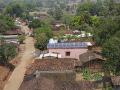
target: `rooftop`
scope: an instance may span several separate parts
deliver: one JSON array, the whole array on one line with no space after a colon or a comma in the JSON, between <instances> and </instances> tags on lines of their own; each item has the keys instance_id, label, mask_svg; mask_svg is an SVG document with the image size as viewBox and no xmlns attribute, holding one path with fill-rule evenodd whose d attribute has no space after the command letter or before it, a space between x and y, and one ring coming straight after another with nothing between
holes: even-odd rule
<instances>
[{"instance_id":1,"label":"rooftop","mask_svg":"<svg viewBox=\"0 0 120 90\"><path fill-rule=\"evenodd\" d=\"M74 81L63 81L59 80L51 79L44 77L37 77L39 78L34 78L30 80L26 81L23 81L23 82L19 90L93 90L93 86L94 87L92 82L84 81L78 81L80 82Z\"/></svg>"},{"instance_id":2,"label":"rooftop","mask_svg":"<svg viewBox=\"0 0 120 90\"><path fill-rule=\"evenodd\" d=\"M5 35L20 35L24 33L19 29L12 29L14 30L5 31L7 32L3 33Z\"/></svg>"},{"instance_id":3,"label":"rooftop","mask_svg":"<svg viewBox=\"0 0 120 90\"><path fill-rule=\"evenodd\" d=\"M98 59L96 60L99 61L104 61L106 59L104 58L103 58L100 52L97 52L90 50L88 51L87 52L80 55L79 58L80 61L77 61L76 66L80 66L85 63L90 61Z\"/></svg>"},{"instance_id":4,"label":"rooftop","mask_svg":"<svg viewBox=\"0 0 120 90\"><path fill-rule=\"evenodd\" d=\"M71 59L67 58L69 59L65 58L64 59L62 58L58 59L50 59L52 60L49 59L35 60L33 64L29 67L28 68L27 72L25 73L28 74L32 73L37 70L40 71L62 71L69 70L73 70L75 66L74 67L76 59Z\"/></svg>"},{"instance_id":5,"label":"rooftop","mask_svg":"<svg viewBox=\"0 0 120 90\"><path fill-rule=\"evenodd\" d=\"M89 46L88 43L84 42L65 42L63 43L49 43L47 46L48 49L53 48L51 49L55 48L54 49L60 48L63 49L67 48L65 49L70 48L87 48Z\"/></svg>"},{"instance_id":6,"label":"rooftop","mask_svg":"<svg viewBox=\"0 0 120 90\"><path fill-rule=\"evenodd\" d=\"M120 85L120 76L115 76L111 77L111 78L113 85Z\"/></svg>"}]
</instances>

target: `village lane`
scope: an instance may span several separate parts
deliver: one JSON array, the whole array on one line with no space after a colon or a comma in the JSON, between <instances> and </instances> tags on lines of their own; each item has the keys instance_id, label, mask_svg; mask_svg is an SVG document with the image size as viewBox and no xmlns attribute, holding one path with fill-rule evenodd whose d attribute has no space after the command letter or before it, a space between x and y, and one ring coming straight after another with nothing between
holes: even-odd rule
<instances>
[{"instance_id":1,"label":"village lane","mask_svg":"<svg viewBox=\"0 0 120 90\"><path fill-rule=\"evenodd\" d=\"M25 72L26 72L26 68L30 63L31 61L32 63L33 58L33 54L31 53L35 50L34 45L34 39L31 37L26 36L25 45L25 50L22 55L20 64L15 68L12 74L9 79L4 88L4 90L18 90L24 78ZM29 29L27 26L26 26L22 26L22 30L26 31L25 32L26 34Z\"/></svg>"}]
</instances>

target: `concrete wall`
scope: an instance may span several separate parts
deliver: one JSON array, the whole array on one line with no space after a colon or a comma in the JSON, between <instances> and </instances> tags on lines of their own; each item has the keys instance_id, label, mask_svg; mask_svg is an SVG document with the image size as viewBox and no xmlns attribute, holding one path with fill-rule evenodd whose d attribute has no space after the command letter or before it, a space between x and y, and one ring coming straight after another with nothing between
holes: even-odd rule
<instances>
[{"instance_id":1,"label":"concrete wall","mask_svg":"<svg viewBox=\"0 0 120 90\"><path fill-rule=\"evenodd\" d=\"M88 49L87 48L83 48L79 49L80 48L76 49L78 48L74 49L49 49L50 54L51 53L55 52L61 54L61 57L64 58L72 58L79 59L79 55L84 53L87 52ZM66 56L66 52L70 52L70 56Z\"/></svg>"}]
</instances>

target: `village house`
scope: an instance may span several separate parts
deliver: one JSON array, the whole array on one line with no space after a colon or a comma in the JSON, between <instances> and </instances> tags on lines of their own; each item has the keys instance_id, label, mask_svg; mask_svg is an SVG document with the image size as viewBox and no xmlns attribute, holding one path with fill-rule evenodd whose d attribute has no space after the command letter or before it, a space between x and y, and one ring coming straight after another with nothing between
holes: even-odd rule
<instances>
[{"instance_id":1,"label":"village house","mask_svg":"<svg viewBox=\"0 0 120 90\"><path fill-rule=\"evenodd\" d=\"M59 21L53 21L52 23L51 21L52 30L55 31L59 31L63 29L63 31L66 27L65 28L65 24L64 24Z\"/></svg>"},{"instance_id":2,"label":"village house","mask_svg":"<svg viewBox=\"0 0 120 90\"><path fill-rule=\"evenodd\" d=\"M7 31L1 35L0 34L0 38L3 38L4 39L6 43L10 43L19 44L18 39L18 35L22 35L23 34L21 30L19 29L21 28L17 28L12 30Z\"/></svg>"},{"instance_id":3,"label":"village house","mask_svg":"<svg viewBox=\"0 0 120 90\"><path fill-rule=\"evenodd\" d=\"M61 55L61 58L72 58L79 59L79 55L83 54L83 53L87 52L88 48L88 46L89 46L93 45L89 42L49 42L47 46L48 52L51 53L56 53Z\"/></svg>"},{"instance_id":4,"label":"village house","mask_svg":"<svg viewBox=\"0 0 120 90\"><path fill-rule=\"evenodd\" d=\"M47 11L35 12L37 11L33 12L30 12L30 15L33 16L34 19L44 20L49 17L47 13L45 12Z\"/></svg>"},{"instance_id":5,"label":"village house","mask_svg":"<svg viewBox=\"0 0 120 90\"><path fill-rule=\"evenodd\" d=\"M102 56L100 52L97 52L92 50L88 50L88 51L80 55L79 56L79 60L76 64L76 68L80 68L80 69L84 68L88 68L91 72L104 72L103 64L105 60Z\"/></svg>"},{"instance_id":6,"label":"village house","mask_svg":"<svg viewBox=\"0 0 120 90\"><path fill-rule=\"evenodd\" d=\"M12 30L11 30L4 32L1 36L0 34L0 38L4 40L2 41L1 39L0 43L0 46L4 41L4 43L9 44L11 44L15 46L16 48L17 53L20 49L19 47L20 45L20 41L19 43L18 37L19 35L23 35L24 34L21 30L21 29L17 27L15 28Z\"/></svg>"},{"instance_id":7,"label":"village house","mask_svg":"<svg viewBox=\"0 0 120 90\"><path fill-rule=\"evenodd\" d=\"M24 78L24 80L21 85L19 89L20 90L37 90L35 89L42 90L93 90L94 86L93 88L93 83L88 81L75 81L76 75L74 70L75 64L76 59L64 58L62 59L51 59L53 60L48 59L36 60L35 61L31 66L29 66L26 72L26 74ZM27 84L27 88L26 86Z\"/></svg>"}]
</instances>

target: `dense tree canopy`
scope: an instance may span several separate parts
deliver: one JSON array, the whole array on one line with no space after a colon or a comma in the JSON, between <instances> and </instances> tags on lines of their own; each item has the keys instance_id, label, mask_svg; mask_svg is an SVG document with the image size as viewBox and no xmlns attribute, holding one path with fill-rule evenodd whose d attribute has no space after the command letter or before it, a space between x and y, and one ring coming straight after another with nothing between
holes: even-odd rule
<instances>
[{"instance_id":1,"label":"dense tree canopy","mask_svg":"<svg viewBox=\"0 0 120 90\"><path fill-rule=\"evenodd\" d=\"M45 33L40 33L36 34L35 38L36 36L36 41L35 46L36 48L42 51L47 49L47 47L46 47L49 39L48 38Z\"/></svg>"},{"instance_id":2,"label":"dense tree canopy","mask_svg":"<svg viewBox=\"0 0 120 90\"><path fill-rule=\"evenodd\" d=\"M34 35L35 33L36 44L35 42L35 47L43 51L43 50L47 49L47 44L49 40L52 36L52 31L50 27L46 27L44 26L42 27L41 27L35 30Z\"/></svg>"},{"instance_id":3,"label":"dense tree canopy","mask_svg":"<svg viewBox=\"0 0 120 90\"><path fill-rule=\"evenodd\" d=\"M14 3L10 3L5 9L5 14L9 15L13 17L16 16L17 17L21 17L23 12L24 12L23 7L19 4Z\"/></svg>"},{"instance_id":4,"label":"dense tree canopy","mask_svg":"<svg viewBox=\"0 0 120 90\"><path fill-rule=\"evenodd\" d=\"M9 30L10 30L15 27L13 19L7 16L0 15L0 33L3 33Z\"/></svg>"},{"instance_id":5,"label":"dense tree canopy","mask_svg":"<svg viewBox=\"0 0 120 90\"><path fill-rule=\"evenodd\" d=\"M62 16L63 16L63 12L61 8L60 7L57 7L49 9L48 14L55 18L57 20L61 20Z\"/></svg>"},{"instance_id":6,"label":"dense tree canopy","mask_svg":"<svg viewBox=\"0 0 120 90\"><path fill-rule=\"evenodd\" d=\"M9 61L10 60L16 56L17 52L16 51L16 47L12 44L4 44L0 46L0 63L5 64L7 64Z\"/></svg>"},{"instance_id":7,"label":"dense tree canopy","mask_svg":"<svg viewBox=\"0 0 120 90\"><path fill-rule=\"evenodd\" d=\"M103 56L108 60L105 62L105 67L106 69L111 71L112 73L116 75L120 75L120 35L119 37L115 35L115 36L110 39L104 44L102 54L103 52ZM120 32L118 33L116 34L120 34Z\"/></svg>"},{"instance_id":8,"label":"dense tree canopy","mask_svg":"<svg viewBox=\"0 0 120 90\"><path fill-rule=\"evenodd\" d=\"M37 19L33 19L32 22L29 23L29 28L31 28L35 29L40 27L43 26L44 23Z\"/></svg>"},{"instance_id":9,"label":"dense tree canopy","mask_svg":"<svg viewBox=\"0 0 120 90\"><path fill-rule=\"evenodd\" d=\"M98 45L102 45L103 44L108 40L118 31L119 31L119 27L120 25L116 20L116 19L113 20L109 18L107 19L105 19L104 22L103 22L98 26L96 32L95 30L96 34L96 38L95 36L96 40L96 42Z\"/></svg>"}]
</instances>

